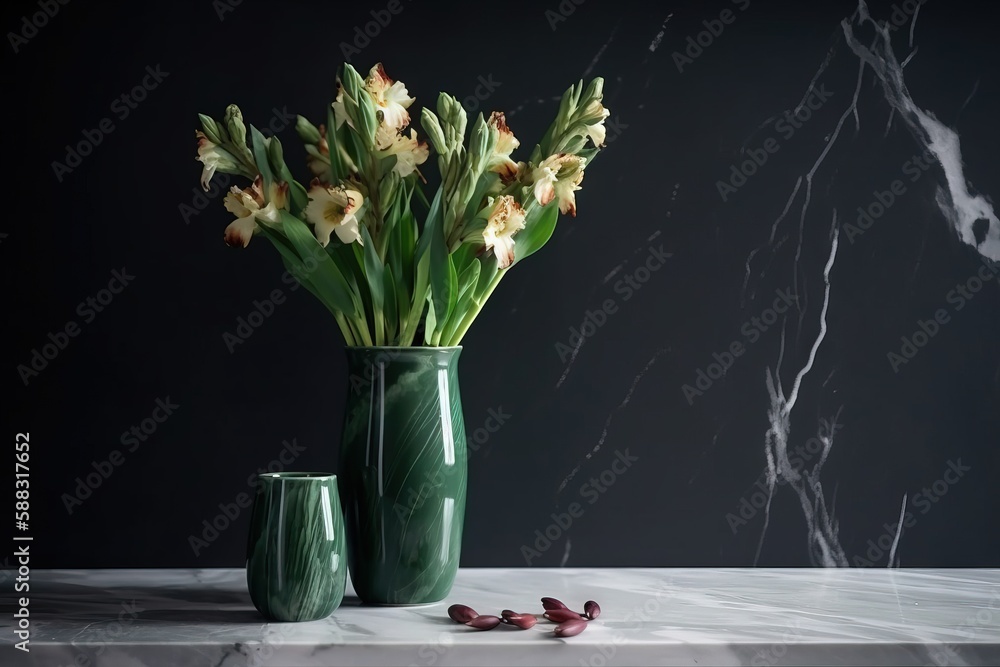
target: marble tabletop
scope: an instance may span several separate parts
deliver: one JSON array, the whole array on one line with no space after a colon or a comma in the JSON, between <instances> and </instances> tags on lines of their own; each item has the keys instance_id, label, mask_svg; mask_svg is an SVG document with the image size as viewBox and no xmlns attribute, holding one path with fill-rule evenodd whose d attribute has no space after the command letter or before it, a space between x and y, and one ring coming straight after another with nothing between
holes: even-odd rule
<instances>
[{"instance_id":1,"label":"marble tabletop","mask_svg":"<svg viewBox=\"0 0 1000 667\"><path fill-rule=\"evenodd\" d=\"M345 604L326 620L296 624L268 623L252 608L242 569L162 570L39 570L30 572L30 652L19 651L11 612L1 616L1 665L216 666L397 665L431 667L438 665L956 665L1000 665L1000 570L780 569L462 569L451 595L440 604L407 608L362 606L349 588ZM483 633L454 623L445 615L448 605L459 602L494 615L505 608L526 612L540 610L540 596L555 596L575 608L594 598L604 611L580 636L556 639L545 620L526 631L503 627Z\"/></svg>"}]
</instances>

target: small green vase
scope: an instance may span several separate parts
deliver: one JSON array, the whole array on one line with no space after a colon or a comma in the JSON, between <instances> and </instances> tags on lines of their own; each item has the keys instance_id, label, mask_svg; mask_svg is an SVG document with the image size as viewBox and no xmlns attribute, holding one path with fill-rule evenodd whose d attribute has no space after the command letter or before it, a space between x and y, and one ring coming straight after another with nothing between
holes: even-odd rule
<instances>
[{"instance_id":1,"label":"small green vase","mask_svg":"<svg viewBox=\"0 0 1000 667\"><path fill-rule=\"evenodd\" d=\"M247 551L247 582L251 598L256 608L270 620L289 622L318 620L329 616L342 602L346 585L345 532L336 476L326 473L283 473L258 474Z\"/></svg>"},{"instance_id":2,"label":"small green vase","mask_svg":"<svg viewBox=\"0 0 1000 667\"><path fill-rule=\"evenodd\" d=\"M350 347L346 350L350 375L340 460L340 482L347 526L350 574L357 594L366 604L411 605L432 603L444 599L452 587L459 565L467 486L467 458L465 429L456 368L461 347Z\"/></svg>"}]
</instances>

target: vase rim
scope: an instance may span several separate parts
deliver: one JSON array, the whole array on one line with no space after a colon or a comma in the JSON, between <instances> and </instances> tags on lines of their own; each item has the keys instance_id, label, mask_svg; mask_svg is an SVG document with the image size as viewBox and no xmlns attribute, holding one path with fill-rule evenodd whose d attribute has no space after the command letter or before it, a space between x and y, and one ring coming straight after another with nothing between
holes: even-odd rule
<instances>
[{"instance_id":1,"label":"vase rim","mask_svg":"<svg viewBox=\"0 0 1000 667\"><path fill-rule=\"evenodd\" d=\"M439 350L463 350L463 345L447 346L422 346L345 346L349 350Z\"/></svg>"},{"instance_id":2,"label":"vase rim","mask_svg":"<svg viewBox=\"0 0 1000 667\"><path fill-rule=\"evenodd\" d=\"M325 472L271 472L258 474L257 478L263 480L272 480L318 481L337 480L336 474Z\"/></svg>"}]
</instances>

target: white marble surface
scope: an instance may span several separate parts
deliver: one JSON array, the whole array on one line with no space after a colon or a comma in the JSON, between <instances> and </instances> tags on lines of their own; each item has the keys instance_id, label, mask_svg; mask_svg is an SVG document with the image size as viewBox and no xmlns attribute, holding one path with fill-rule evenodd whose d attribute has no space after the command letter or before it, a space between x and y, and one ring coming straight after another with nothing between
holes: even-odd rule
<instances>
[{"instance_id":1,"label":"white marble surface","mask_svg":"<svg viewBox=\"0 0 1000 667\"><path fill-rule=\"evenodd\" d=\"M33 570L30 594L31 653L15 650L10 612L0 618L0 664L107 666L199 665L229 667L248 665L595 665L1000 665L1000 570L792 569L463 569L450 597L443 603L415 608L361 607L350 589L344 605L327 620L296 624L267 623L252 609L242 569L188 570ZM458 601L485 613L540 610L540 595L555 596L576 608L595 598L604 612L582 635L567 639L554 639L545 620L526 632L504 627L482 633L451 622L446 615L447 606Z\"/></svg>"}]
</instances>

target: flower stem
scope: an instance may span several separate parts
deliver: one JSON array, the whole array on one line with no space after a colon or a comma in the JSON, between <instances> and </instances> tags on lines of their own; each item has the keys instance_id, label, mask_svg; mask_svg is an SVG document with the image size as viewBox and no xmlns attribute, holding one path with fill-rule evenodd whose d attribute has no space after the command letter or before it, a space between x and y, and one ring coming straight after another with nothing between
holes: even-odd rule
<instances>
[{"instance_id":1,"label":"flower stem","mask_svg":"<svg viewBox=\"0 0 1000 667\"><path fill-rule=\"evenodd\" d=\"M366 322L358 322L355 320L353 322L361 343L365 346L371 347L373 344Z\"/></svg>"},{"instance_id":2,"label":"flower stem","mask_svg":"<svg viewBox=\"0 0 1000 667\"><path fill-rule=\"evenodd\" d=\"M334 311L334 315L337 322L345 339L347 346L356 346L356 340L351 327L350 324L342 313Z\"/></svg>"},{"instance_id":3,"label":"flower stem","mask_svg":"<svg viewBox=\"0 0 1000 667\"><path fill-rule=\"evenodd\" d=\"M483 295L479 303L469 310L457 328L456 332L446 344L449 346L455 346L459 345L462 339L469 329L488 299L499 283L506 270L499 270L491 281Z\"/></svg>"}]
</instances>

